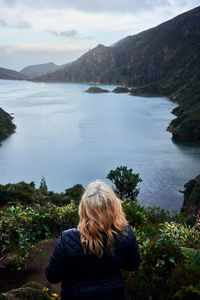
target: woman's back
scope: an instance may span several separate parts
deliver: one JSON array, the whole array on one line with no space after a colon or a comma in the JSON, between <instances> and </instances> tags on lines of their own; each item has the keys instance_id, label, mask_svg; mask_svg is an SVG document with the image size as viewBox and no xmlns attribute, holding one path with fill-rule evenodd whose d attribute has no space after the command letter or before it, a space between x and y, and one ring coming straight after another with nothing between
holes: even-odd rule
<instances>
[{"instance_id":1,"label":"woman's back","mask_svg":"<svg viewBox=\"0 0 200 300\"><path fill-rule=\"evenodd\" d=\"M55 283L62 282L62 291L61 293L62 299L105 299L124 299L124 283L121 274L121 269L133 271L138 268L140 261L140 257L135 236L124 217L123 212L121 219L126 222L122 230L116 229L113 225L116 223L110 223L109 231L112 233L107 235L107 231L98 230L98 220L92 219L91 209L86 212L91 215L89 220L85 217L80 218L80 227L67 230L63 232L57 244L53 254L46 269L46 277L50 282ZM99 227L102 228L103 221L104 216L99 216ZM89 231L88 228L95 228L96 231ZM109 220L104 222L108 228ZM120 203L118 215L120 213L121 205ZM103 195L99 192L99 199ZM100 213L103 212L103 209L99 209ZM83 205L84 210L87 204ZM81 228L83 228L83 232L80 232ZM90 224L90 227L86 225L84 224ZM115 222L120 226L120 223ZM90 237L87 239L87 234ZM94 240L97 244L93 243Z\"/></svg>"}]
</instances>

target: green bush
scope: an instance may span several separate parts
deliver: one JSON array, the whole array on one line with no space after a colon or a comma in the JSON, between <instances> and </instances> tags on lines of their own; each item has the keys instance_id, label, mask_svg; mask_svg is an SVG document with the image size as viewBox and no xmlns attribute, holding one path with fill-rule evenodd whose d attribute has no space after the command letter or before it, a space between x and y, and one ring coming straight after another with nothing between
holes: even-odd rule
<instances>
[{"instance_id":1,"label":"green bush","mask_svg":"<svg viewBox=\"0 0 200 300\"><path fill-rule=\"evenodd\" d=\"M71 188L65 190L65 195L69 202L71 199L71 202L75 203L77 206L78 204L79 203L84 192L84 188L81 184L77 184L75 185Z\"/></svg>"},{"instance_id":2,"label":"green bush","mask_svg":"<svg viewBox=\"0 0 200 300\"><path fill-rule=\"evenodd\" d=\"M143 180L139 177L139 174L134 174L131 169L129 169L125 166L120 166L115 169L110 171L106 178L110 179L114 184L115 186L115 193L119 195L120 199L126 198L126 200L130 199L131 200L135 200L139 193L139 189L137 188L137 184Z\"/></svg>"},{"instance_id":3,"label":"green bush","mask_svg":"<svg viewBox=\"0 0 200 300\"><path fill-rule=\"evenodd\" d=\"M78 222L78 214L77 209L69 205L61 207L56 206L51 203L46 203L45 207L37 203L34 207L28 205L25 207L15 206L11 206L0 212L0 252L10 252L17 251L17 256L12 257L11 264L14 265L14 261L19 262L16 266L18 269L20 266L28 256L32 245L42 239L52 236L56 236L60 235L60 232L71 227L75 226Z\"/></svg>"}]
</instances>

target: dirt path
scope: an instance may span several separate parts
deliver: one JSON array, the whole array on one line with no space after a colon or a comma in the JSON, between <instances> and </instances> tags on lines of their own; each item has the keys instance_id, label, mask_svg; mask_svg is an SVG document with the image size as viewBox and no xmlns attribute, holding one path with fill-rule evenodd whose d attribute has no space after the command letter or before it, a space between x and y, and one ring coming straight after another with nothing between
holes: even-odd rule
<instances>
[{"instance_id":1,"label":"dirt path","mask_svg":"<svg viewBox=\"0 0 200 300\"><path fill-rule=\"evenodd\" d=\"M37 250L33 250L30 255L30 258L27 263L27 274L25 278L24 279L24 283L30 281L38 282L46 287L53 287L53 289L57 292L61 291L60 290L60 284L53 285L48 282L45 276L45 269L49 260L50 257L55 247L57 240L58 239L49 239L51 240L47 240L43 241L38 245Z\"/></svg>"},{"instance_id":2,"label":"dirt path","mask_svg":"<svg viewBox=\"0 0 200 300\"><path fill-rule=\"evenodd\" d=\"M30 256L26 263L26 271L21 271L15 272L8 270L2 270L0 278L0 287L5 286L4 291L21 287L21 286L27 282L37 282L46 287L51 288L58 293L60 292L60 284L53 285L49 283L46 279L45 274L45 269L47 264L56 244L57 239L49 239L45 240L38 244L37 249L31 250Z\"/></svg>"}]
</instances>

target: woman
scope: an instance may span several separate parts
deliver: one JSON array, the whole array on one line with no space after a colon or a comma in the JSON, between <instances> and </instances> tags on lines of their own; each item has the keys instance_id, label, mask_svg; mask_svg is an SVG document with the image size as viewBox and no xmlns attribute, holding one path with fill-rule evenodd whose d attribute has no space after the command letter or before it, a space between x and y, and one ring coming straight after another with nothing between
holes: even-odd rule
<instances>
[{"instance_id":1,"label":"woman","mask_svg":"<svg viewBox=\"0 0 200 300\"><path fill-rule=\"evenodd\" d=\"M47 266L46 271L46 276L49 282L54 283L62 282L61 299L76 300L74 299L107 300L121 300L125 299L124 292L124 283L120 271L122 269L133 271L138 268L140 261L140 257L135 236L128 224L124 213L122 210L121 203L111 188L102 181L96 180L88 185L82 197L79 207L79 212L80 220L77 228L70 229L63 232L58 242Z\"/></svg>"}]
</instances>

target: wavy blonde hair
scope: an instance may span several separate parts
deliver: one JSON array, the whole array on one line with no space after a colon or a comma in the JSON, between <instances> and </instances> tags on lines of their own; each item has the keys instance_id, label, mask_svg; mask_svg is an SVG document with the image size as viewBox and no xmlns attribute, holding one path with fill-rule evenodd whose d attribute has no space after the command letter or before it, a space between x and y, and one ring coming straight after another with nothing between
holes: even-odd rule
<instances>
[{"instance_id":1,"label":"wavy blonde hair","mask_svg":"<svg viewBox=\"0 0 200 300\"><path fill-rule=\"evenodd\" d=\"M104 235L106 238L106 249L110 254L114 255L114 238L113 234L125 233L127 222L125 215L122 209L121 202L116 196L110 186L100 180L96 180L88 185L81 199L79 207L79 212L80 220L78 225L78 229L81 235L81 243L85 251L88 249L91 253L95 254L100 257L103 255L104 245Z\"/></svg>"}]
</instances>

